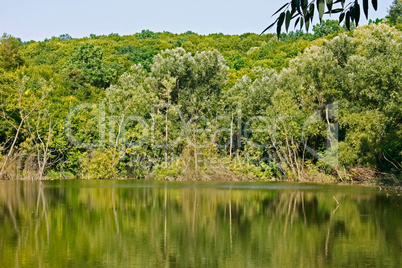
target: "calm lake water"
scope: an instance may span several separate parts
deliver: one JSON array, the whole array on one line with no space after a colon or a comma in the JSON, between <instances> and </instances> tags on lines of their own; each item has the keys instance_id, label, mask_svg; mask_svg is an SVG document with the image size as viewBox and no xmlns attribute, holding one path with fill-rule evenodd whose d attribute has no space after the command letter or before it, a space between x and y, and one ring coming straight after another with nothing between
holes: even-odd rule
<instances>
[{"instance_id":1,"label":"calm lake water","mask_svg":"<svg viewBox=\"0 0 402 268\"><path fill-rule=\"evenodd\" d=\"M397 193L388 193L377 188L276 183L193 183L138 181L64 181L24 182L2 181L0 185L0 267L206 267L402 267L402 197Z\"/></svg>"}]
</instances>

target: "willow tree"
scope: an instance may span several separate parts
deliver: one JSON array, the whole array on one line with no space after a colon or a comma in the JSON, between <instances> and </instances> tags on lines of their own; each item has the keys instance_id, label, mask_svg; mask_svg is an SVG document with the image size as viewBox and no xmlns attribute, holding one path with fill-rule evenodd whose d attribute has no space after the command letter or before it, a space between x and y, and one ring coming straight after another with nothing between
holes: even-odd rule
<instances>
[{"instance_id":1,"label":"willow tree","mask_svg":"<svg viewBox=\"0 0 402 268\"><path fill-rule=\"evenodd\" d=\"M280 89L291 93L292 100L297 103L301 114L305 114L305 119L317 112L317 122L304 128L304 140L308 139L307 145L317 151L318 166L335 171L343 167L350 169L359 166L384 170L400 170L401 154L401 110L402 104L400 98L402 81L400 75L402 68L401 33L393 28L382 23L378 25L373 24L366 27L359 27L349 35L343 34L329 41L324 41L323 46L312 46L302 55L291 61L289 69L282 71L281 75ZM333 124L339 124L339 163L332 166L334 156L329 148L337 143L325 145L327 140L333 141L331 135ZM330 107L335 102L339 103L339 113L332 113ZM311 159L311 154L305 155Z\"/></svg>"},{"instance_id":2,"label":"willow tree","mask_svg":"<svg viewBox=\"0 0 402 268\"><path fill-rule=\"evenodd\" d=\"M155 81L155 88L163 88L162 83L163 79L170 77L176 79L176 84L171 93L172 103L178 105L185 115L189 117L197 115L202 115L208 113L218 100L221 90L225 87L229 68L226 66L226 62L222 55L217 50L198 52L193 55L182 48L171 49L173 50L168 49L163 51L154 57L154 62L151 66L151 76Z\"/></svg>"},{"instance_id":3,"label":"willow tree","mask_svg":"<svg viewBox=\"0 0 402 268\"><path fill-rule=\"evenodd\" d=\"M133 65L129 70L120 76L117 83L109 87L106 91L106 100L108 105L110 117L109 123L110 135L109 139L114 149L112 160L114 161L119 149L119 154L124 153L124 150L120 151L119 148L123 149L123 147L128 146L131 142L128 140L133 138L133 133L127 133L125 129L129 126L134 126L131 131L136 130L135 126L142 122L137 122L139 116L144 116L150 109L153 97L152 92L149 92L145 83L147 76L146 72L141 65ZM115 133L117 129L117 135Z\"/></svg>"},{"instance_id":4,"label":"willow tree","mask_svg":"<svg viewBox=\"0 0 402 268\"><path fill-rule=\"evenodd\" d=\"M324 15L330 15L335 14L339 15L339 23L345 21L346 27L350 30L352 24L358 25L362 12L368 20L368 13L370 6L369 0L364 0L360 1L356 0L349 1L343 0L318 0L314 1L302 0L291 0L285 4L273 14L273 16L277 15L277 19L262 32L262 34L276 25L276 29L278 38L284 26L287 32L288 31L291 21L295 21L294 27L300 26L301 30L304 26L307 32L309 29L310 23L312 23L315 16L315 12L317 12L319 17L320 23ZM377 10L378 4L378 0L371 0L371 5L374 10Z\"/></svg>"},{"instance_id":5,"label":"willow tree","mask_svg":"<svg viewBox=\"0 0 402 268\"><path fill-rule=\"evenodd\" d=\"M226 86L227 76L229 68L226 66L226 62L222 55L216 50L210 51L197 52L193 55L182 48L168 49L163 51L154 57L154 62L151 66L151 85L158 94L160 99L164 102L169 102L169 106L174 106L176 110L180 111L180 119L179 126L181 133L185 134L186 145L188 150L194 159L195 168L197 171L198 165L198 157L200 145L211 144L209 134L207 118L211 119L217 112L222 89Z\"/></svg>"}]
</instances>

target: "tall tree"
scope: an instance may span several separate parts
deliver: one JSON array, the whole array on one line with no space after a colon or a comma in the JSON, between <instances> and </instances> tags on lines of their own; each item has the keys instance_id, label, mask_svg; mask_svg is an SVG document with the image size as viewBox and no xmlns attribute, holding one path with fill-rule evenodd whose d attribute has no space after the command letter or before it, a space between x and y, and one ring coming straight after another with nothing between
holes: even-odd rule
<instances>
[{"instance_id":1,"label":"tall tree","mask_svg":"<svg viewBox=\"0 0 402 268\"><path fill-rule=\"evenodd\" d=\"M115 75L115 71L113 69L106 67L103 61L103 53L101 47L96 46L92 43L83 43L78 46L74 48L74 50L72 54L68 60L67 65L65 72L67 76L70 81L73 88L77 88L82 85L87 84L97 87L101 88L105 88L109 86L112 80Z\"/></svg>"},{"instance_id":2,"label":"tall tree","mask_svg":"<svg viewBox=\"0 0 402 268\"><path fill-rule=\"evenodd\" d=\"M176 81L176 87L171 91L172 99L172 104L177 104L187 116L193 116L212 111L210 108L215 105L218 100L221 90L225 87L229 68L226 66L226 62L222 55L217 50L209 51L197 52L194 56L187 52L182 48L171 49L173 50L168 49L163 51L154 57L154 62L151 66L151 76L154 80L154 88L163 88L162 82L164 78L173 77Z\"/></svg>"},{"instance_id":3,"label":"tall tree","mask_svg":"<svg viewBox=\"0 0 402 268\"><path fill-rule=\"evenodd\" d=\"M127 145L127 139L129 135L124 131L128 123L139 123L137 122L130 122L130 116L142 116L149 111L152 97L151 93L147 91L144 84L147 74L141 65L133 65L129 70L119 77L117 84L110 86L106 91L106 97L110 114L111 114L110 127L112 133L115 133L115 129L117 124L117 135L113 135L109 137L110 141L114 140L113 145L114 150L112 158L114 162L118 152L120 154L125 152L122 150L117 150ZM123 140L121 145L121 139Z\"/></svg>"},{"instance_id":4,"label":"tall tree","mask_svg":"<svg viewBox=\"0 0 402 268\"><path fill-rule=\"evenodd\" d=\"M388 11L389 15L389 20L390 20L392 24L402 23L402 0L394 0L390 7Z\"/></svg>"},{"instance_id":5,"label":"tall tree","mask_svg":"<svg viewBox=\"0 0 402 268\"><path fill-rule=\"evenodd\" d=\"M0 67L1 67L6 70L13 70L22 65L24 61L23 60L21 51L19 50L20 42L18 39L4 33L1 39L0 44Z\"/></svg>"},{"instance_id":6,"label":"tall tree","mask_svg":"<svg viewBox=\"0 0 402 268\"><path fill-rule=\"evenodd\" d=\"M334 20L326 20L324 21L323 21L319 24L313 26L314 37L317 38L318 38L331 34L335 33L343 29L342 28L341 26L340 26L338 21Z\"/></svg>"}]
</instances>

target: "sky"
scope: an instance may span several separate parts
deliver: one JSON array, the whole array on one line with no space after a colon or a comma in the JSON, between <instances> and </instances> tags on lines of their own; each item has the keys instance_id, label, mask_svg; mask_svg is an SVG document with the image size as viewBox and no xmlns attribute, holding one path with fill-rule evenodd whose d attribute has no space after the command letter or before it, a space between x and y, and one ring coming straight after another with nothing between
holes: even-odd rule
<instances>
[{"instance_id":1,"label":"sky","mask_svg":"<svg viewBox=\"0 0 402 268\"><path fill-rule=\"evenodd\" d=\"M145 29L157 32L168 31L174 33L183 33L187 31L191 31L204 35L213 33L240 34L251 32L260 33L270 24L274 21L272 14L289 0L242 0L149 0L145 1L135 0L0 0L0 33L7 33L26 41L34 40L38 41L64 34L68 34L75 38L85 37L91 34L101 35L115 33L122 35L130 35ZM393 0L381 0L379 4L378 10L374 11L370 5L369 19L384 18ZM362 14L361 24L367 22Z\"/></svg>"}]
</instances>

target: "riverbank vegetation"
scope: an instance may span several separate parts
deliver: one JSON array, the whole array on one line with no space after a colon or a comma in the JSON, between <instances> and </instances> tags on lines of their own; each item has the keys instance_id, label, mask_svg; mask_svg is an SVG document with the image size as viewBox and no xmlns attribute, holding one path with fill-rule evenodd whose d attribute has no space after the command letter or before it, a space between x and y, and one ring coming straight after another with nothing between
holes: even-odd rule
<instances>
[{"instance_id":1,"label":"riverbank vegetation","mask_svg":"<svg viewBox=\"0 0 402 268\"><path fill-rule=\"evenodd\" d=\"M281 179L292 180L347 181L372 180L381 176L389 183L399 183L402 166L402 100L402 32L387 23L378 22L347 32L330 21L314 27L314 34L295 32L281 35L279 40L275 34L260 35L250 34L235 36L216 34L204 36L189 32L183 34L157 33L147 30L128 36L113 35L74 39L67 34L40 42L23 42L7 34L2 37L0 49L0 176L4 179L41 178L141 178L206 180Z\"/></svg>"}]
</instances>

